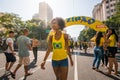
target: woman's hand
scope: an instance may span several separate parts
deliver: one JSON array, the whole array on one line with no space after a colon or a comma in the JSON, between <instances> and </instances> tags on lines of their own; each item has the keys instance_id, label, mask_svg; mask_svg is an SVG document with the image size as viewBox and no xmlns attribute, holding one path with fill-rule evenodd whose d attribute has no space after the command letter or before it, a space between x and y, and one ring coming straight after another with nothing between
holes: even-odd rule
<instances>
[{"instance_id":1,"label":"woman's hand","mask_svg":"<svg viewBox=\"0 0 120 80\"><path fill-rule=\"evenodd\" d=\"M43 61L40 66L41 66L41 69L45 70L45 61Z\"/></svg>"}]
</instances>

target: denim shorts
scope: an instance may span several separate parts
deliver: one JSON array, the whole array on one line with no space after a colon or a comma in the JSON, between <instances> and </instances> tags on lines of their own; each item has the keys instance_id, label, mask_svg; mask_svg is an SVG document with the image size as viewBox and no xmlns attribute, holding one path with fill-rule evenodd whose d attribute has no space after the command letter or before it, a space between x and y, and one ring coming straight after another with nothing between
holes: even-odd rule
<instances>
[{"instance_id":1,"label":"denim shorts","mask_svg":"<svg viewBox=\"0 0 120 80\"><path fill-rule=\"evenodd\" d=\"M56 60L52 60L52 66L55 67L67 67L68 65L68 58L65 59L57 61Z\"/></svg>"},{"instance_id":2,"label":"denim shorts","mask_svg":"<svg viewBox=\"0 0 120 80\"><path fill-rule=\"evenodd\" d=\"M6 52L4 53L6 57L6 61L9 62L15 62L16 61L16 57L11 53L8 53Z\"/></svg>"}]
</instances>

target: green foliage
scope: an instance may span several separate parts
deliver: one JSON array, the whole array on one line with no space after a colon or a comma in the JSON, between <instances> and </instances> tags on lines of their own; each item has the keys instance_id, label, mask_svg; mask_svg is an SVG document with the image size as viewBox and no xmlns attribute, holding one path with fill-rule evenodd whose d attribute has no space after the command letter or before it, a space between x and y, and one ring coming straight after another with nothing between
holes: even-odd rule
<instances>
[{"instance_id":1,"label":"green foliage","mask_svg":"<svg viewBox=\"0 0 120 80\"><path fill-rule=\"evenodd\" d=\"M4 15L0 17L0 24L4 27L8 29L17 28L19 26L21 26L22 22L21 18L16 14L10 13L12 14L8 13L5 13Z\"/></svg>"},{"instance_id":2,"label":"green foliage","mask_svg":"<svg viewBox=\"0 0 120 80\"><path fill-rule=\"evenodd\" d=\"M26 21L26 26L30 31L29 37L32 38L34 37L38 39L39 40L45 40L47 37L48 33L46 33L46 28L43 27L47 27L46 26L44 21L32 19L33 20L30 20ZM48 26L48 28L49 28L49 27Z\"/></svg>"},{"instance_id":3,"label":"green foliage","mask_svg":"<svg viewBox=\"0 0 120 80\"><path fill-rule=\"evenodd\" d=\"M90 40L96 33L97 32L90 28L86 29L85 29L81 31L79 36L78 39L80 41L85 41L83 40L89 41L90 41Z\"/></svg>"},{"instance_id":4,"label":"green foliage","mask_svg":"<svg viewBox=\"0 0 120 80\"><path fill-rule=\"evenodd\" d=\"M12 30L16 32L15 38L17 38L20 34L21 36L21 30L24 28L26 28L30 30L29 38L30 37L31 38L35 37L39 40L43 40L47 38L48 33L46 33L46 28L45 27L47 26L48 27L47 30L50 30L50 26L48 22L48 25L46 25L44 21L40 20L32 19L33 20L22 21L20 17L16 14L10 13L4 13L4 15L0 17L0 27L3 27L7 29L6 32L0 32L0 36L6 36L9 30Z\"/></svg>"}]
</instances>

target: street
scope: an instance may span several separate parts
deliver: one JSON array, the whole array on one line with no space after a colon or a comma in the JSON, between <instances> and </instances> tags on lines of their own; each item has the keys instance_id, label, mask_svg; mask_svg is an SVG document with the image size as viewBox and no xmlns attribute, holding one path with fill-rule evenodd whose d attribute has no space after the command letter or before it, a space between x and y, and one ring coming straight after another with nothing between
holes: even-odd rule
<instances>
[{"instance_id":1,"label":"street","mask_svg":"<svg viewBox=\"0 0 120 80\"><path fill-rule=\"evenodd\" d=\"M86 54L82 51L84 50L74 50L74 54L73 52L72 57L74 61L74 66L69 66L68 80L120 80L120 54L117 54L119 69L118 68L119 72L119 75L117 76L113 75L113 72L111 76L106 75L106 69L100 65L100 72L96 72L96 71L92 69L92 63L94 58L93 55L93 51L92 49L88 49L88 54ZM16 79L15 80L55 80L55 76L51 65L51 58L52 52L50 55L48 59L47 60L45 67L47 69L43 70L40 67L40 65L44 57L45 53L45 51L39 51L38 54L38 60L37 64L34 64L33 60L34 58L32 53L30 50L30 58L31 62L29 68L30 71L33 72L33 75L29 76L26 78L24 78L24 67L22 66L18 71L16 75ZM8 76L3 76L4 74L5 69L4 71L5 66L4 68L5 62L5 57L3 53L0 53L0 80L13 80L15 79L12 79L10 75ZM18 61L18 56L16 55L17 60L12 69L13 71L17 65Z\"/></svg>"}]
</instances>

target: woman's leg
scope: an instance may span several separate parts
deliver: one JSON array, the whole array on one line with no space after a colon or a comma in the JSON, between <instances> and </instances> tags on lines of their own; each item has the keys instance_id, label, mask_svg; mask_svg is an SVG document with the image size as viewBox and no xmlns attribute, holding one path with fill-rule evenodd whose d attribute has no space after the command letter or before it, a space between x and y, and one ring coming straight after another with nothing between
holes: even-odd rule
<instances>
[{"instance_id":1,"label":"woman's leg","mask_svg":"<svg viewBox=\"0 0 120 80\"><path fill-rule=\"evenodd\" d=\"M102 55L102 66L104 66L104 57L105 57L103 53Z\"/></svg>"},{"instance_id":2,"label":"woman's leg","mask_svg":"<svg viewBox=\"0 0 120 80\"><path fill-rule=\"evenodd\" d=\"M33 47L33 51L34 59L35 61L35 47Z\"/></svg>"},{"instance_id":3,"label":"woman's leg","mask_svg":"<svg viewBox=\"0 0 120 80\"><path fill-rule=\"evenodd\" d=\"M68 67L60 67L60 80L67 80L68 71Z\"/></svg>"},{"instance_id":4,"label":"woman's leg","mask_svg":"<svg viewBox=\"0 0 120 80\"><path fill-rule=\"evenodd\" d=\"M117 60L118 59L114 58L114 62L115 68L115 75L119 74L118 73L118 65Z\"/></svg>"},{"instance_id":5,"label":"woman's leg","mask_svg":"<svg viewBox=\"0 0 120 80\"><path fill-rule=\"evenodd\" d=\"M95 67L95 66L97 59L98 53L97 55L96 51L94 51L94 59L92 67L93 65L93 70Z\"/></svg>"},{"instance_id":6,"label":"woman's leg","mask_svg":"<svg viewBox=\"0 0 120 80\"><path fill-rule=\"evenodd\" d=\"M105 53L104 57L105 55L105 65L107 68L108 62L108 57L106 53Z\"/></svg>"},{"instance_id":7,"label":"woman's leg","mask_svg":"<svg viewBox=\"0 0 120 80\"><path fill-rule=\"evenodd\" d=\"M104 61L105 56L104 51L102 46L101 48L101 52L102 52L101 56L102 62L102 66L104 66L104 62L105 60Z\"/></svg>"},{"instance_id":8,"label":"woman's leg","mask_svg":"<svg viewBox=\"0 0 120 80\"><path fill-rule=\"evenodd\" d=\"M109 66L108 74L112 74L111 73L113 67L113 63L114 59L112 58L108 58Z\"/></svg>"},{"instance_id":9,"label":"woman's leg","mask_svg":"<svg viewBox=\"0 0 120 80\"><path fill-rule=\"evenodd\" d=\"M99 69L99 67L102 55L101 51L98 51L97 61L97 65L96 68Z\"/></svg>"},{"instance_id":10,"label":"woman's leg","mask_svg":"<svg viewBox=\"0 0 120 80\"><path fill-rule=\"evenodd\" d=\"M56 77L56 80L60 80L60 76L61 70L60 72L60 67L53 67L54 73Z\"/></svg>"}]
</instances>

